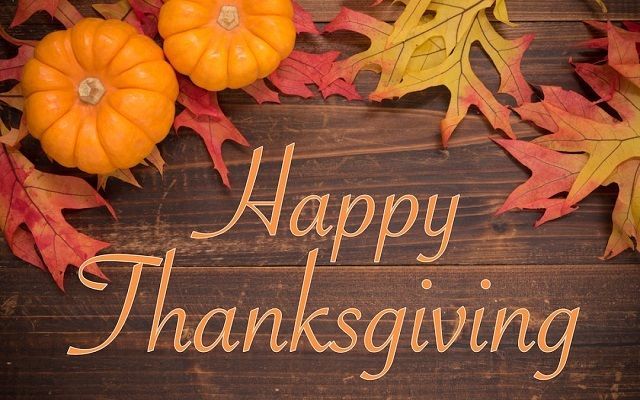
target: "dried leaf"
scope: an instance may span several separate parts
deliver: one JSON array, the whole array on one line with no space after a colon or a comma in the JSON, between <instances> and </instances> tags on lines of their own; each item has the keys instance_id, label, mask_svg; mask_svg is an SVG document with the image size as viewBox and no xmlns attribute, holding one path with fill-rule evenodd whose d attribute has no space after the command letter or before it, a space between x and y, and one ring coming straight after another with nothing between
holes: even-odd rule
<instances>
[{"instance_id":1,"label":"dried leaf","mask_svg":"<svg viewBox=\"0 0 640 400\"><path fill-rule=\"evenodd\" d=\"M190 128L204 140L206 147L216 169L220 174L226 187L230 187L227 168L222 157L222 146L225 141L230 140L244 146L250 145L229 119L225 116L218 103L216 92L209 92L196 86L187 77L179 77L180 91L177 101L187 108L175 118L174 126L176 131L183 127Z\"/></svg>"},{"instance_id":2,"label":"dried leaf","mask_svg":"<svg viewBox=\"0 0 640 400\"><path fill-rule=\"evenodd\" d=\"M344 8L336 18L324 29L328 32L339 30L351 30L367 36L371 41L370 49L344 60L334 63L331 72L326 76L324 86L340 78L351 84L360 70L370 70L382 73L377 88L369 97L377 101L387 98L400 97L408 93L443 85L451 91L451 99L447 116L440 126L445 147L454 130L466 115L470 105L477 106L494 128L502 130L510 137L514 137L509 121L510 110L497 101L472 70L469 57L472 46L477 43L482 47L494 63L501 76L500 92L513 96L519 105L530 100L532 93L520 70L520 61L534 36L530 35L514 40L507 40L497 33L486 16L486 10L493 6L496 17L504 22L509 23L505 2L493 0L445 0L434 2L419 0L402 0L407 5L394 24L388 24L366 15Z\"/></svg>"},{"instance_id":3,"label":"dried leaf","mask_svg":"<svg viewBox=\"0 0 640 400\"><path fill-rule=\"evenodd\" d=\"M306 11L297 1L293 1L294 11L294 24L296 28L297 33L303 33L318 34L320 33L316 27L313 21L311 14Z\"/></svg>"},{"instance_id":4,"label":"dried leaf","mask_svg":"<svg viewBox=\"0 0 640 400\"><path fill-rule=\"evenodd\" d=\"M77 267L109 245L91 238L79 232L67 223L62 213L62 209L80 209L106 207L115 216L113 209L89 184L80 178L59 176L40 172L19 152L0 144L0 226L9 245L16 255L38 267L49 271L57 285L62 289L65 271L70 264ZM97 266L93 265L87 270L93 274L106 279Z\"/></svg>"},{"instance_id":5,"label":"dried leaf","mask_svg":"<svg viewBox=\"0 0 640 400\"><path fill-rule=\"evenodd\" d=\"M139 32L144 33L144 31L141 22L133 11L128 0L118 0L117 2L104 4L95 4L92 6L104 19L117 19L128 23L135 27Z\"/></svg>"},{"instance_id":6,"label":"dried leaf","mask_svg":"<svg viewBox=\"0 0 640 400\"><path fill-rule=\"evenodd\" d=\"M17 84L8 91L0 94L0 101L8 106L17 110L23 110L24 103L24 99L22 93L21 85Z\"/></svg>"},{"instance_id":7,"label":"dried leaf","mask_svg":"<svg viewBox=\"0 0 640 400\"><path fill-rule=\"evenodd\" d=\"M10 59L0 59L0 81L11 80L20 80L21 75L24 64L33 57L34 51L34 47L23 45L18 48L18 54L14 57Z\"/></svg>"},{"instance_id":8,"label":"dried leaf","mask_svg":"<svg viewBox=\"0 0 640 400\"><path fill-rule=\"evenodd\" d=\"M576 205L600 186L616 184L620 190L613 213L613 230L604 254L604 258L612 258L628 248L637 249L640 226L640 88L634 82L633 77L625 77L623 67L637 68L639 62L634 41L627 35L620 34L618 28L608 25L608 65L576 64L576 72L622 117L621 121L608 114L604 110L577 94L556 88L544 88L544 100L539 103L523 105L516 110L522 117L551 132L536 139L531 143L503 141L499 143L517 159L532 170L532 178L513 192L500 212L513 208L545 208L531 205L553 202L551 214L543 217L542 223L573 211Z\"/></svg>"},{"instance_id":9,"label":"dried leaf","mask_svg":"<svg viewBox=\"0 0 640 400\"><path fill-rule=\"evenodd\" d=\"M253 84L242 89L245 92L255 99L258 104L269 103L280 103L279 93L266 86L265 80L258 80Z\"/></svg>"},{"instance_id":10,"label":"dried leaf","mask_svg":"<svg viewBox=\"0 0 640 400\"><path fill-rule=\"evenodd\" d=\"M73 5L66 0L18 0L18 6L14 18L11 23L10 27L14 27L23 23L31 17L35 13L39 11L44 11L57 19L67 27L71 27L83 17Z\"/></svg>"},{"instance_id":11,"label":"dried leaf","mask_svg":"<svg viewBox=\"0 0 640 400\"><path fill-rule=\"evenodd\" d=\"M108 175L99 175L98 177L97 188L100 190L105 190L109 178L114 178L138 188L142 188L142 187L137 180L133 174L130 169L119 169L114 171Z\"/></svg>"},{"instance_id":12,"label":"dried leaf","mask_svg":"<svg viewBox=\"0 0 640 400\"><path fill-rule=\"evenodd\" d=\"M0 122L0 144L4 144L10 147L15 148L28 134L26 123L24 116L21 119L19 128L14 128L8 129L4 124Z\"/></svg>"},{"instance_id":13,"label":"dried leaf","mask_svg":"<svg viewBox=\"0 0 640 400\"><path fill-rule=\"evenodd\" d=\"M307 98L313 97L313 92L306 86L312 84L319 87L324 99L334 94L340 95L350 100L361 98L353 85L341 79L332 80L329 84L324 84L326 75L330 72L332 65L340 53L336 51L332 51L320 54L313 54L294 50L290 56L282 62L280 66L274 73L269 76L269 79L282 93Z\"/></svg>"},{"instance_id":14,"label":"dried leaf","mask_svg":"<svg viewBox=\"0 0 640 400\"><path fill-rule=\"evenodd\" d=\"M161 176L164 174L164 168L166 165L166 163L161 154L157 146L155 146L151 154L145 159L152 165L157 169Z\"/></svg>"}]
</instances>

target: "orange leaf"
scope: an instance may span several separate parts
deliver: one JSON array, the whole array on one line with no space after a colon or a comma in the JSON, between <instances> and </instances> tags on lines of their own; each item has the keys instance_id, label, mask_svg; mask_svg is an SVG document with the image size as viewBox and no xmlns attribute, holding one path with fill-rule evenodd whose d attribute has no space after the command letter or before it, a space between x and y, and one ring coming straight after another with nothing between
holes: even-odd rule
<instances>
[{"instance_id":1,"label":"orange leaf","mask_svg":"<svg viewBox=\"0 0 640 400\"><path fill-rule=\"evenodd\" d=\"M530 143L504 141L499 143L522 163L532 170L532 178L513 192L500 212L513 208L543 208L530 205L547 203L552 208L551 215L543 217L541 223L573 211L577 203L589 195L600 186L618 185L619 191L613 214L613 230L604 254L604 258L612 258L628 248L636 249L640 230L640 88L635 84L633 76L628 76L624 73L638 68L639 61L634 39L608 24L608 65L577 64L576 71L622 118L622 122L608 114L604 110L577 94L556 88L543 88L544 99L541 103L523 105L516 110L522 117L551 132L536 139Z\"/></svg>"},{"instance_id":2,"label":"orange leaf","mask_svg":"<svg viewBox=\"0 0 640 400\"><path fill-rule=\"evenodd\" d=\"M280 103L280 99L278 93L267 86L264 79L262 79L257 81L251 85L243 88L242 90L244 91L252 97L253 97L258 104L269 103Z\"/></svg>"},{"instance_id":3,"label":"orange leaf","mask_svg":"<svg viewBox=\"0 0 640 400\"><path fill-rule=\"evenodd\" d=\"M319 87L324 99L334 94L342 96L350 100L361 99L354 86L342 79L337 79L325 84L327 74L330 72L332 65L340 53L336 51L332 51L320 54L313 54L294 50L290 56L282 62L279 68L269 76L269 80L283 93L307 98L313 97L313 93L306 85L313 84Z\"/></svg>"},{"instance_id":4,"label":"orange leaf","mask_svg":"<svg viewBox=\"0 0 640 400\"><path fill-rule=\"evenodd\" d=\"M10 27L14 27L23 23L31 17L35 13L39 11L44 11L57 19L67 27L71 27L83 17L73 5L66 0L18 0L18 6L14 18L11 23Z\"/></svg>"},{"instance_id":5,"label":"orange leaf","mask_svg":"<svg viewBox=\"0 0 640 400\"><path fill-rule=\"evenodd\" d=\"M296 28L297 33L305 33L318 34L320 33L316 27L313 21L312 17L297 1L293 1L294 11L294 24Z\"/></svg>"},{"instance_id":6,"label":"orange leaf","mask_svg":"<svg viewBox=\"0 0 640 400\"><path fill-rule=\"evenodd\" d=\"M77 267L103 249L110 245L91 238L79 232L67 223L62 213L62 209L80 209L106 207L115 218L115 213L106 201L86 182L80 178L60 176L40 172L19 152L0 145L0 225L8 244L17 256L40 268L46 268L52 276L57 285L62 289L65 271L70 264ZM93 265L87 271L106 280L97 266Z\"/></svg>"}]
</instances>

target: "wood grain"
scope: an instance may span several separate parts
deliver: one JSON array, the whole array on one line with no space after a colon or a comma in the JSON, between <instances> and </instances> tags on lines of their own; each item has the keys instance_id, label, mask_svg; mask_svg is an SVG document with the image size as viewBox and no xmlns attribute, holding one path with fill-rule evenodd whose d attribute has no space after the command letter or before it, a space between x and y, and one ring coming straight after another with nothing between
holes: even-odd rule
<instances>
[{"instance_id":1,"label":"wood grain","mask_svg":"<svg viewBox=\"0 0 640 400\"><path fill-rule=\"evenodd\" d=\"M582 306L581 313L567 371L550 383L536 382L531 376L536 369L551 370L557 361L556 354L545 355L535 349L523 354L515 348L518 324L508 329L499 351L474 354L468 348L470 320L452 350L440 355L431 347L415 355L408 346L412 327L407 320L394 366L384 379L368 383L357 377L362 370L377 371L384 362L385 354L369 355L360 342L352 352L342 355L313 353L305 339L298 352L274 354L266 347L271 325L267 324L249 353L216 351L202 355L191 349L180 355L170 347L175 323L168 324L155 353L145 354L160 273L159 268L146 268L132 315L120 337L106 350L93 356L73 358L64 355L68 346L93 347L105 339L116 321L130 273L127 267L105 269L114 282L103 294L90 291L71 279L65 298L52 290L33 295L33 281L37 280L38 271L28 270L23 275L0 270L0 278L9 291L2 295L14 300L15 306L5 307L0 319L0 337L5 348L3 374L6 383L0 393L10 396L22 394L79 398L90 392L110 399L126 393L128 398L146 398L146 390L162 391L164 398L302 397L315 398L411 398L520 399L541 398L596 399L617 394L621 398L639 397L637 360L640 355L636 294L640 288L638 265L609 265L605 275L601 266L560 266L446 267L320 267L316 271L307 309L330 306L330 317L319 318L313 325L321 342L341 338L335 325L335 315L351 305L360 308L364 318L353 326L361 335L374 314L386 307L408 307L407 319L412 321L416 308L444 308L446 332L451 330L456 307L466 306L470 312L484 306L487 311L480 337L487 338L499 308L527 307L533 315L528 337L534 340L541 320L555 308ZM174 268L164 310L182 306L189 315L184 339L191 335L199 318L213 308L238 306L232 337L241 340L248 312L252 307L279 307L284 313L281 340L291 332L303 271L302 267L262 268L222 268L212 271L201 267ZM391 321L386 319L374 341L383 341ZM428 277L435 285L428 292L420 288L420 280ZM478 285L483 278L492 279L492 288L485 293ZM212 336L221 328L219 321L210 324ZM432 331L424 328L423 337L433 343ZM30 349L30 357L23 359L17 349ZM549 336L557 337L561 332L554 329Z\"/></svg>"},{"instance_id":2,"label":"wood grain","mask_svg":"<svg viewBox=\"0 0 640 400\"><path fill-rule=\"evenodd\" d=\"M115 222L102 210L66 213L71 223L85 233L112 243L111 251L161 255L174 246L179 249L164 310L183 306L189 316L187 338L202 315L216 307L239 307L233 332L243 331L250 308L278 307L284 311L283 336L291 332L307 251L321 248L308 308L331 307L330 317L320 318L314 328L322 342L337 336L335 316L350 305L362 309L363 319L354 326L361 335L374 314L386 307L408 307L408 321L419 307L443 307L447 332L452 328L455 309L464 305L470 311L483 306L488 311L481 332L488 336L498 309L525 307L533 313L529 337L534 338L543 317L559 307L582 307L568 366L557 379L542 383L532 378L535 369L552 370L559 355L517 351L517 323L508 330L499 351L474 353L468 349L469 322L460 340L444 355L431 348L415 355L408 346L411 325L405 325L396 361L386 377L371 383L357 377L364 370L379 370L385 355L367 353L360 342L350 354L314 353L305 339L299 352L274 354L267 348L268 329L259 334L251 352L176 353L171 347L171 322L154 353L145 353L161 270L147 267L130 319L120 337L105 351L86 357L66 357L67 346L94 346L108 335L120 311L130 272L126 266L105 268L112 282L101 294L84 288L70 271L65 294L60 294L46 274L14 259L0 238L0 398L69 399L221 398L512 399L640 399L640 327L638 295L640 288L640 255L628 252L607 263L599 260L610 231L616 187L603 188L583 202L577 213L536 230L532 228L536 213L512 213L497 217L493 215L510 191L529 175L488 138L499 137L475 111L462 123L446 152L440 145L438 127L448 101L448 92L439 88L382 104L284 97L281 105L258 106L242 92L229 91L220 95L223 109L254 146L264 146L265 155L255 193L257 198L269 199L274 193L285 145L297 143L280 229L273 239L254 215L245 215L231 232L215 240L197 241L188 238L192 230L215 230L225 225L235 210L248 172L251 150L228 144L223 147L234 188L224 190L199 139L186 130L171 136L160 147L169 165L163 178L148 167L134 170L145 190L111 181L105 194L119 214ZM344 241L337 264L327 262L332 238L294 238L288 231L288 218L300 198L313 193L332 195L327 218L333 224L343 194L372 194L380 208L389 194L413 194L421 198L423 218L428 195L442 195L436 222L442 224L448 197L463 195L449 250L437 265L417 265L416 254L433 250L438 243L422 234L420 221L403 239L389 239L380 265L372 266L381 209L368 232L357 239ZM580 20L604 17L592 0L575 0L543 3L533 0L509 0L510 17L519 26L498 28L509 38L533 32L537 35L523 62L523 71L533 85L559 85L592 95L572 72L568 60L593 60L597 53L580 51L575 44L594 35ZM300 0L321 26L331 20L342 4L386 20L394 18L399 8L387 2L371 10L368 0ZM301 36L300 48L316 52L337 49L349 55L368 47L367 39L340 31L323 37ZM10 32L18 37L37 39L59 26L42 12ZM640 19L640 3L634 0L608 0L610 20ZM471 60L476 72L492 91L498 88L497 74L479 49ZM35 142L27 141L23 151L43 169L60 172L59 168L48 163ZM7 27L15 9L15 2L0 3L0 25ZM514 117L514 129L521 138L535 136L538 130ZM375 86L376 74L363 74L357 80L358 89L365 94ZM16 50L0 40L0 58L12 56ZM91 14L91 1L72 1L87 15ZM430 278L435 286L427 292L419 286L422 279ZM483 277L494 283L489 291L479 289ZM310 210L301 219L308 223L313 216ZM385 318L380 329L390 327L391 320ZM563 333L555 326L550 336ZM384 329L374 339L383 341Z\"/></svg>"}]
</instances>

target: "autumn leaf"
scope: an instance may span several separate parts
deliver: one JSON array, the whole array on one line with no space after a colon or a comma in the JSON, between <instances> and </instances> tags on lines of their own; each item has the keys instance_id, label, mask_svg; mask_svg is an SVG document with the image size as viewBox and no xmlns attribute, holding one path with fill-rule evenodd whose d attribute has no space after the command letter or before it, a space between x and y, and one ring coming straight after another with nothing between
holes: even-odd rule
<instances>
[{"instance_id":1,"label":"autumn leaf","mask_svg":"<svg viewBox=\"0 0 640 400\"><path fill-rule=\"evenodd\" d=\"M29 134L27 129L25 117L22 117L18 128L7 128L4 124L0 122L0 144L3 144L15 149L21 141Z\"/></svg>"},{"instance_id":2,"label":"autumn leaf","mask_svg":"<svg viewBox=\"0 0 640 400\"><path fill-rule=\"evenodd\" d=\"M350 30L366 36L372 41L368 50L335 63L325 79L324 86L328 86L338 78L351 84L361 70L369 70L381 73L376 90L368 97L376 101L388 98L401 97L408 93L423 90L437 86L446 86L452 94L447 116L440 126L445 146L454 130L466 115L471 104L478 107L494 128L502 130L510 137L514 136L509 121L510 110L500 103L473 72L469 57L472 45L479 44L496 66L501 78L500 92L510 94L519 105L530 100L532 91L521 73L520 62L534 36L530 35L514 40L507 40L497 33L486 16L486 11L493 6L495 16L504 23L509 23L505 0L445 0L434 2L419 0L402 0L407 5L393 25L343 7L337 18L325 27L325 31Z\"/></svg>"},{"instance_id":3,"label":"autumn leaf","mask_svg":"<svg viewBox=\"0 0 640 400\"><path fill-rule=\"evenodd\" d=\"M62 213L62 209L80 209L104 207L115 217L114 211L104 199L86 182L80 178L60 176L44 173L35 169L34 165L19 152L0 144L0 225L8 244L16 256L50 273L58 286L63 289L64 273L69 265L79 266L85 261L109 245L80 233L68 223ZM97 276L107 279L94 264L87 270Z\"/></svg>"},{"instance_id":4,"label":"autumn leaf","mask_svg":"<svg viewBox=\"0 0 640 400\"><path fill-rule=\"evenodd\" d=\"M229 140L245 146L250 145L247 141L221 110L217 100L217 93L209 92L196 86L188 78L180 77L180 93L178 101L186 107L176 118L174 124L176 131L183 127L190 128L203 139L214 166L221 176L225 186L230 187L228 171L222 156L222 146L225 141Z\"/></svg>"},{"instance_id":5,"label":"autumn leaf","mask_svg":"<svg viewBox=\"0 0 640 400\"><path fill-rule=\"evenodd\" d=\"M16 84L8 91L0 94L0 102L5 104L8 106L17 110L22 110L24 105L24 99L22 93L21 84Z\"/></svg>"},{"instance_id":6,"label":"autumn leaf","mask_svg":"<svg viewBox=\"0 0 640 400\"><path fill-rule=\"evenodd\" d=\"M334 95L340 95L350 100L361 99L354 86L341 79L333 80L329 85L324 85L325 76L329 73L332 65L340 53L336 51L333 51L320 54L316 54L293 50L293 52L287 59L283 60L280 66L274 73L269 76L271 83L283 93L289 95L299 96L305 98L313 97L313 92L306 86L312 84L318 86L324 98Z\"/></svg>"},{"instance_id":7,"label":"autumn leaf","mask_svg":"<svg viewBox=\"0 0 640 400\"><path fill-rule=\"evenodd\" d=\"M23 45L18 48L18 52L15 57L8 59L0 59L0 81L11 80L20 80L24 64L33 57L34 51L34 47Z\"/></svg>"},{"instance_id":8,"label":"autumn leaf","mask_svg":"<svg viewBox=\"0 0 640 400\"><path fill-rule=\"evenodd\" d=\"M255 82L251 85L241 89L252 97L258 104L269 103L280 103L279 93L273 90L267 86L264 79Z\"/></svg>"},{"instance_id":9,"label":"autumn leaf","mask_svg":"<svg viewBox=\"0 0 640 400\"><path fill-rule=\"evenodd\" d=\"M115 3L97 4L93 4L92 6L96 12L98 12L104 19L117 19L128 23L136 28L139 32L144 33L142 24L132 9L128 0L119 0Z\"/></svg>"},{"instance_id":10,"label":"autumn leaf","mask_svg":"<svg viewBox=\"0 0 640 400\"><path fill-rule=\"evenodd\" d=\"M611 258L630 248L637 249L640 226L640 88L633 76L626 74L638 67L639 59L634 40L630 36L621 34L620 29L608 24L608 63L602 65L576 64L576 71L610 107L614 109L623 120L619 120L594 103L575 93L556 88L543 88L544 99L540 103L526 104L516 109L522 118L530 121L550 132L528 143L517 141L498 141L502 146L519 161L532 171L532 177L513 192L499 212L504 212L513 208L546 210L539 224L572 212L578 203L600 186L617 185L619 191L612 218L613 229L604 254L604 258Z\"/></svg>"},{"instance_id":11,"label":"autumn leaf","mask_svg":"<svg viewBox=\"0 0 640 400\"><path fill-rule=\"evenodd\" d=\"M71 27L81 19L83 18L79 11L67 0L18 0L18 4L14 18L11 23L10 27L14 27L23 23L31 17L35 13L39 11L44 11L61 22L66 27Z\"/></svg>"},{"instance_id":12,"label":"autumn leaf","mask_svg":"<svg viewBox=\"0 0 640 400\"><path fill-rule=\"evenodd\" d=\"M309 13L297 2L293 0L294 12L294 24L296 28L297 33L301 33L320 34L319 30L317 29L310 13Z\"/></svg>"}]
</instances>

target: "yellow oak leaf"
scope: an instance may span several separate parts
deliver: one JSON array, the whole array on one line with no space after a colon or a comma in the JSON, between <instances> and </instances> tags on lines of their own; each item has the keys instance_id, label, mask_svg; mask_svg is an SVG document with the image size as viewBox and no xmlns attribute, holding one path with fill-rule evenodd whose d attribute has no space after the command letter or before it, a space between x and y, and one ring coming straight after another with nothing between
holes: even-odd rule
<instances>
[{"instance_id":1,"label":"yellow oak leaf","mask_svg":"<svg viewBox=\"0 0 640 400\"><path fill-rule=\"evenodd\" d=\"M486 11L492 7L497 18L505 23L509 23L505 0L405 0L405 9L392 25L364 14L343 8L340 14L324 29L329 32L340 30L351 30L367 36L371 41L371 46L367 50L335 63L331 71L325 78L325 86L340 78L352 83L361 70L370 70L381 73L376 90L368 97L377 101L387 98L392 98L438 86L446 86L451 93L451 101L447 115L441 125L442 140L446 146L454 130L466 115L469 107L475 104L487 118L494 128L504 131L508 136L514 137L509 121L510 109L500 103L473 72L469 56L472 46L477 43L482 47L494 63L501 76L500 92L513 96L519 105L530 100L532 91L521 73L520 62L534 36L530 35L514 40L507 40L497 33L487 18Z\"/></svg>"}]
</instances>

